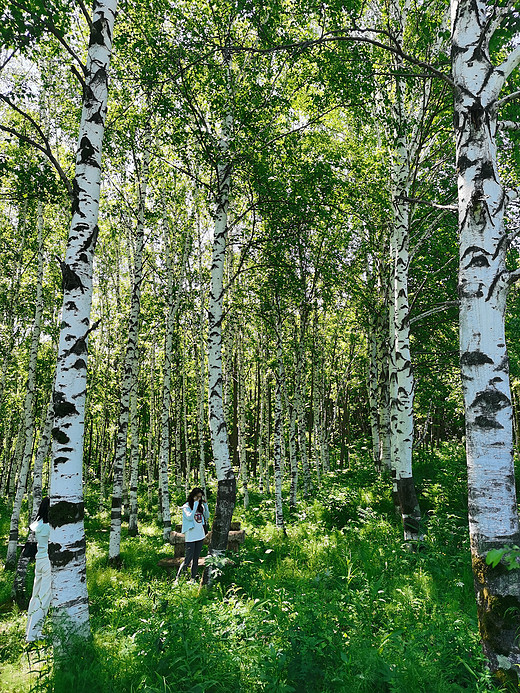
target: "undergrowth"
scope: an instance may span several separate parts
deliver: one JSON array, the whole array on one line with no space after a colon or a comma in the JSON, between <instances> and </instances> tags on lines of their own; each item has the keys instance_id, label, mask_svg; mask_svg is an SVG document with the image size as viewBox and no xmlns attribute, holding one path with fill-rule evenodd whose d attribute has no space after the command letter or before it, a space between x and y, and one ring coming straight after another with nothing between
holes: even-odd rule
<instances>
[{"instance_id":1,"label":"undergrowth","mask_svg":"<svg viewBox=\"0 0 520 693\"><path fill-rule=\"evenodd\" d=\"M138 537L123 536L121 570L108 567L109 512L99 512L96 491L90 487L86 497L86 524L92 641L72 647L62 667L53 666L50 647L40 653L40 661L30 661L24 653L25 614L9 602L12 574L3 572L0 579L0 692L21 691L179 693L445 693L497 691L486 669L479 642L468 544L464 457L462 449L447 445L439 451L417 452L415 474L427 531L421 551L410 552L403 543L400 522L394 515L388 479L374 471L364 450L352 455L349 469L327 473L309 499L301 499L295 512L286 507L287 537L273 526L274 501L251 489L249 508L245 511L238 500L235 516L246 529L246 541L233 563L209 590L181 580L177 586L156 564L159 559L173 554L172 547L163 543L154 512L143 509ZM1 545L7 544L9 508L0 506Z\"/></svg>"}]
</instances>

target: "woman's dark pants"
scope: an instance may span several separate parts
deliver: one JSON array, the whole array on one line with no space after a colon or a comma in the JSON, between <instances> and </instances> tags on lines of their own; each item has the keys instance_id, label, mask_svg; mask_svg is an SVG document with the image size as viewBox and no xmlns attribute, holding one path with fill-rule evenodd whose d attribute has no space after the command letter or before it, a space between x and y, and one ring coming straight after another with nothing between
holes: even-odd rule
<instances>
[{"instance_id":1,"label":"woman's dark pants","mask_svg":"<svg viewBox=\"0 0 520 693\"><path fill-rule=\"evenodd\" d=\"M198 571L198 563L203 543L202 538L201 540L185 543L185 558L178 571L177 578L178 579L183 571L186 571L191 562L191 578L196 580Z\"/></svg>"}]
</instances>

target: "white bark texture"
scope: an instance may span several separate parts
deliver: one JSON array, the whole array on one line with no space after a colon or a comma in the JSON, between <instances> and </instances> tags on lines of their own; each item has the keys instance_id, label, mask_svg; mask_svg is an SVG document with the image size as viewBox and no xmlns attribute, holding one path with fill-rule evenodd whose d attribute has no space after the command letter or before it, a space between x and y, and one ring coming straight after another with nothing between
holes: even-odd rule
<instances>
[{"instance_id":1,"label":"white bark texture","mask_svg":"<svg viewBox=\"0 0 520 693\"><path fill-rule=\"evenodd\" d=\"M275 523L277 528L281 529L285 534L285 529L282 500L282 472L281 468L282 464L282 437L283 433L282 424L282 387L283 365L282 367L283 354L280 330L280 324L277 327L277 357L278 361L276 375L275 409L274 432L274 454L273 458L274 470L275 504Z\"/></svg>"},{"instance_id":2,"label":"white bark texture","mask_svg":"<svg viewBox=\"0 0 520 693\"><path fill-rule=\"evenodd\" d=\"M389 357L391 389L391 446L392 472L394 479L394 495L397 491L405 541L420 539L420 512L413 479L412 458L414 423L413 415L414 383L411 360L408 288L408 279L410 262L409 245L410 212L409 204L405 199L409 197L412 174L410 162L413 155L409 126L409 114L406 107L406 83L399 75L396 80L395 96L392 105L393 136L391 170L392 196L391 255L392 270L390 341L392 346ZM401 46L410 2L406 0L402 6L395 0L392 5L397 41ZM397 74L404 68L401 58L394 60Z\"/></svg>"},{"instance_id":3,"label":"white bark texture","mask_svg":"<svg viewBox=\"0 0 520 693\"><path fill-rule=\"evenodd\" d=\"M176 315L179 307L183 289L185 268L187 264L190 243L188 236L184 240L184 249L179 271L177 288L175 287L173 269L171 244L169 238L169 228L165 222L166 267L167 275L167 304L168 308L166 320L161 410L160 415L159 471L160 510L163 526L163 539L168 542L171 529L170 496L169 489L170 425L171 381L173 354L173 340Z\"/></svg>"},{"instance_id":4,"label":"white bark texture","mask_svg":"<svg viewBox=\"0 0 520 693\"><path fill-rule=\"evenodd\" d=\"M245 404L245 385L243 349L243 342L240 337L237 341L238 360L237 363L237 386L238 408L238 444L240 476L242 488L244 509L247 509L249 502L248 479L248 465L246 443L246 427Z\"/></svg>"},{"instance_id":5,"label":"white bark texture","mask_svg":"<svg viewBox=\"0 0 520 693\"><path fill-rule=\"evenodd\" d=\"M230 458L228 436L223 403L222 342L222 330L224 285L223 285L231 178L231 157L229 152L233 123L232 114L228 113L223 120L217 175L217 186L214 215L214 228L208 311L208 375L209 419L213 455L218 483L217 500L210 549L213 553L220 553L226 550L229 529L236 499L236 481ZM226 65L228 87L231 79L231 56L226 49L224 57Z\"/></svg>"},{"instance_id":6,"label":"white bark texture","mask_svg":"<svg viewBox=\"0 0 520 693\"><path fill-rule=\"evenodd\" d=\"M485 653L493 670L504 669L504 657L513 671L520 663L518 636L520 625L520 571L507 572L501 567L494 569L484 563L487 550L509 544L520 544L513 461L512 410L507 349L505 340L504 319L508 284L514 278L506 269L507 238L504 227L504 212L508 197L499 178L496 143L498 96L509 73L518 65L520 54L518 49L500 66L495 68L489 56L489 34L485 36L489 8L484 0L452 0L452 74L455 85L455 129L458 181L460 253L459 276L460 322L460 355L466 422L469 522L472 558L480 630Z\"/></svg>"},{"instance_id":7,"label":"white bark texture","mask_svg":"<svg viewBox=\"0 0 520 693\"><path fill-rule=\"evenodd\" d=\"M117 0L97 0L94 7L87 60L84 95L73 186L72 218L65 260L62 264L63 286L63 305L57 364L56 381L53 398L55 419L52 434L51 502L50 517L51 529L49 551L52 567L53 593L53 616L57 641L61 650L69 633L86 638L90 631L87 589L82 476L84 424L87 366L87 344L92 296L92 275L94 251L98 232L97 226L100 194L101 154L108 97L108 73Z\"/></svg>"},{"instance_id":8,"label":"white bark texture","mask_svg":"<svg viewBox=\"0 0 520 693\"><path fill-rule=\"evenodd\" d=\"M130 473L129 496L129 517L128 532L129 536L136 536L138 533L138 483L139 461L139 419L137 410L138 378L136 373L136 377L131 394L130 409Z\"/></svg>"},{"instance_id":9,"label":"white bark texture","mask_svg":"<svg viewBox=\"0 0 520 693\"><path fill-rule=\"evenodd\" d=\"M38 203L38 251L35 308L30 347L26 391L23 414L24 445L23 449L21 469L18 477L16 493L10 521L9 540L5 564L6 569L11 570L15 568L17 556L17 547L19 532L19 520L22 503L26 489L33 449L34 423L33 405L35 390L36 370L38 350L41 330L41 322L43 310L43 268L44 262L43 229L43 213L42 202Z\"/></svg>"},{"instance_id":10,"label":"white bark texture","mask_svg":"<svg viewBox=\"0 0 520 693\"><path fill-rule=\"evenodd\" d=\"M121 389L118 426L113 471L113 485L109 549L109 562L118 563L120 559L123 486L127 451L129 415L131 394L136 386L138 367L138 350L141 288L143 279L143 266L145 209L149 170L150 155L151 151L149 133L145 133L144 144L143 163L139 183L139 199L138 218L135 231L135 240L133 266L132 288L126 349Z\"/></svg>"}]
</instances>

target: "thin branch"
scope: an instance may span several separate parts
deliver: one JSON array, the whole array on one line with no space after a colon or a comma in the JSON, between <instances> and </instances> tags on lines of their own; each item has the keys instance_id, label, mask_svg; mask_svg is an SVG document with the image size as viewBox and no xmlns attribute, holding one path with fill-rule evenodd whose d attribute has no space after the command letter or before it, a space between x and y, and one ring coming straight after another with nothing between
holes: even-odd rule
<instances>
[{"instance_id":1,"label":"thin branch","mask_svg":"<svg viewBox=\"0 0 520 693\"><path fill-rule=\"evenodd\" d=\"M448 301L433 308L421 314L410 319L410 325L432 315L443 311L450 307L454 307L459 305L459 301Z\"/></svg>"},{"instance_id":2,"label":"thin branch","mask_svg":"<svg viewBox=\"0 0 520 693\"><path fill-rule=\"evenodd\" d=\"M498 126L499 130L520 130L520 122L506 121L499 121Z\"/></svg>"},{"instance_id":3,"label":"thin branch","mask_svg":"<svg viewBox=\"0 0 520 693\"><path fill-rule=\"evenodd\" d=\"M82 13L84 16L88 25L90 30L92 29L92 21L91 16L82 0L76 0L76 1L80 8Z\"/></svg>"},{"instance_id":4,"label":"thin branch","mask_svg":"<svg viewBox=\"0 0 520 693\"><path fill-rule=\"evenodd\" d=\"M63 170L58 161L53 154L47 141L46 143L47 147L44 147L29 137L20 133L14 129L0 124L0 130L1 130L16 137L22 141L34 147L46 155L50 162L52 163L65 186L68 194L71 198L73 193L72 186L68 177Z\"/></svg>"},{"instance_id":5,"label":"thin branch","mask_svg":"<svg viewBox=\"0 0 520 693\"><path fill-rule=\"evenodd\" d=\"M447 83L453 88L455 88L455 84L449 75L432 66L432 65L416 58L405 52L399 47L393 47L380 41L364 36L326 34L318 39L279 45L264 49L258 49L250 47L234 47L233 51L250 51L262 54L287 50L302 51L308 48L332 42L348 41L353 42L367 43L387 51L411 63L427 70ZM374 29L355 29L359 32L369 32L374 33Z\"/></svg>"},{"instance_id":6,"label":"thin branch","mask_svg":"<svg viewBox=\"0 0 520 693\"><path fill-rule=\"evenodd\" d=\"M506 59L501 65L496 68L496 71L504 75L500 81L500 89L511 74L520 64L520 44L514 48Z\"/></svg>"},{"instance_id":7,"label":"thin branch","mask_svg":"<svg viewBox=\"0 0 520 693\"><path fill-rule=\"evenodd\" d=\"M497 108L499 109L511 101L516 99L520 97L520 90L517 91L505 96L499 100L498 100L497 104Z\"/></svg>"},{"instance_id":8,"label":"thin branch","mask_svg":"<svg viewBox=\"0 0 520 693\"><path fill-rule=\"evenodd\" d=\"M411 203L412 204L422 204L436 209L455 212L459 211L457 205L441 205L434 203L430 201L417 198L413 198L405 196L399 196L395 199Z\"/></svg>"}]
</instances>

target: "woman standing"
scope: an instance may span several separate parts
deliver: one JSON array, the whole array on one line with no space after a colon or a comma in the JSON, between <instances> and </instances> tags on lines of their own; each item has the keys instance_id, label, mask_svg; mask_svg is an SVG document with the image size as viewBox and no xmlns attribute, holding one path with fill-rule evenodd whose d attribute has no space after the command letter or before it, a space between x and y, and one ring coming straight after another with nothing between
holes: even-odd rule
<instances>
[{"instance_id":1,"label":"woman standing","mask_svg":"<svg viewBox=\"0 0 520 693\"><path fill-rule=\"evenodd\" d=\"M196 580L198 571L198 562L203 542L206 535L205 526L209 519L209 510L201 488L194 488L190 493L187 500L182 509L183 513L182 518L182 532L185 536L185 558L179 569L177 576L177 580L183 571L186 571L191 562L191 578Z\"/></svg>"},{"instance_id":2,"label":"woman standing","mask_svg":"<svg viewBox=\"0 0 520 693\"><path fill-rule=\"evenodd\" d=\"M35 533L37 545L35 576L32 595L28 609L28 620L26 632L26 642L32 642L42 639L42 631L43 623L49 607L51 598L51 567L48 552L48 545L50 532L49 515L50 499L46 496L41 502L35 521L30 525L30 529Z\"/></svg>"}]
</instances>

